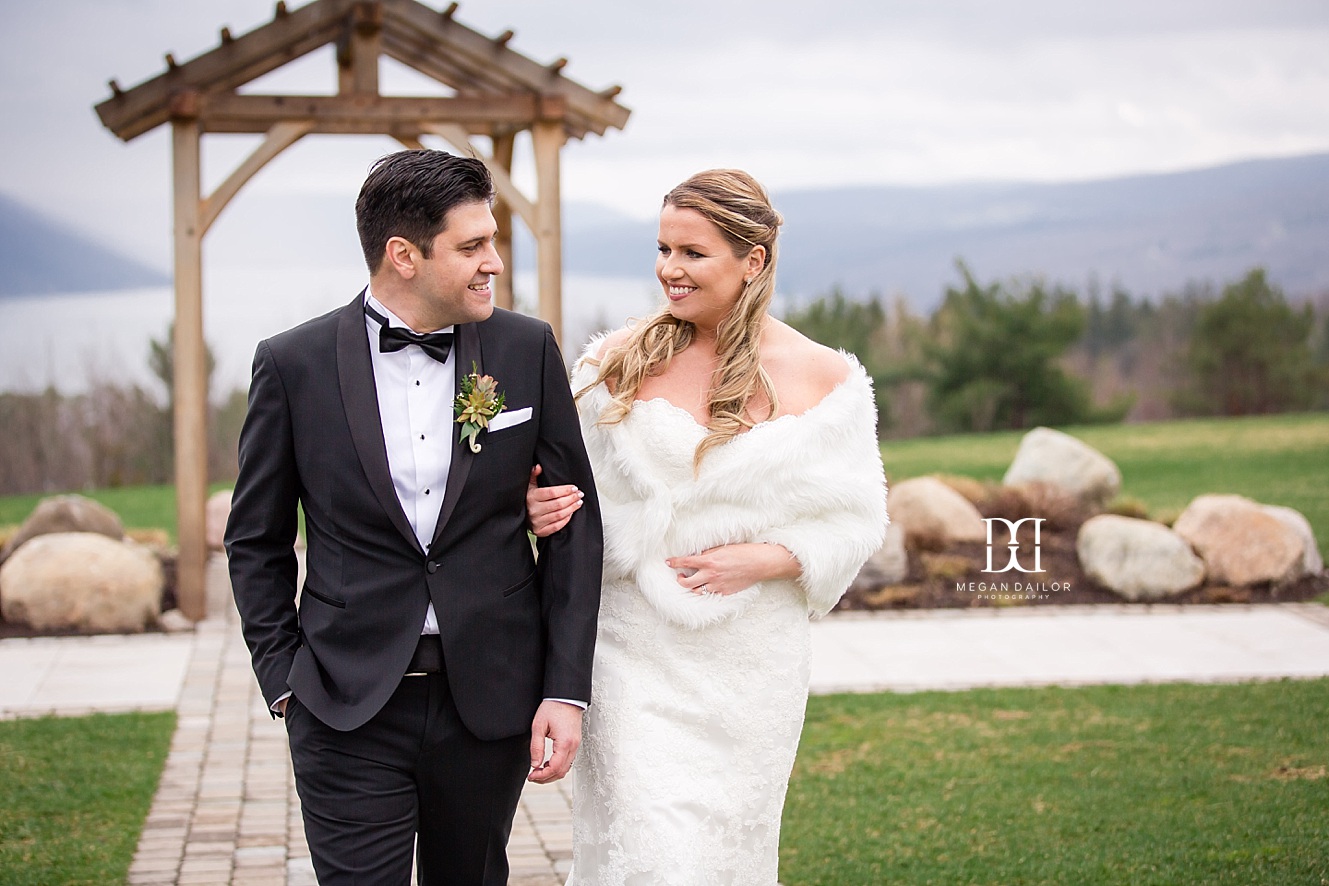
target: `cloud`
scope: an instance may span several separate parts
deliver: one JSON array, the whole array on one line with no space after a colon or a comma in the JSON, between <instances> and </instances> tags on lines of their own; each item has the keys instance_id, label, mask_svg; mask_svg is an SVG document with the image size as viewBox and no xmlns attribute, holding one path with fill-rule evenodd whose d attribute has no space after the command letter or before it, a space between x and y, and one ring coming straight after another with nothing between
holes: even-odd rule
<instances>
[{"instance_id":1,"label":"cloud","mask_svg":"<svg viewBox=\"0 0 1329 886\"><path fill-rule=\"evenodd\" d=\"M457 20L487 34L515 29L514 49L542 62L568 56L567 75L594 88L620 83L633 114L626 131L571 144L563 153L565 198L602 203L637 216L653 214L663 191L698 168L726 165L746 167L776 190L867 182L912 184L999 179L1060 180L1189 168L1251 157L1329 150L1329 3L1228 0L1121 0L1112 4L1069 4L1059 0L946 0L923 4L901 0L744 3L684 0L643 10L610 0L474 0L461 4ZM222 24L241 34L271 19L269 0L53 0L9 9L0 45L0 110L8 124L0 150L0 190L162 265L169 256L169 145L163 129L123 145L101 127L92 111L113 76L126 88L160 72L167 50L183 61L215 46ZM354 193L370 159L395 147L391 139L323 138L303 142L259 175L243 193ZM268 86L326 90L335 82L327 51L271 78ZM255 141L251 139L205 139L205 176L218 182ZM529 164L518 162L517 179L531 181Z\"/></svg>"}]
</instances>

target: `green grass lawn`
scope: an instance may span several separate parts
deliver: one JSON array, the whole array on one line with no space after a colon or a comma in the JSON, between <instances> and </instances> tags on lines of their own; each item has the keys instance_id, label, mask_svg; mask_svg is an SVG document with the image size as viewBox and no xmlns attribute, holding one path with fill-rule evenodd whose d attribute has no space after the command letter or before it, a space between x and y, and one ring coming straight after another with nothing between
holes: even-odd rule
<instances>
[{"instance_id":1,"label":"green grass lawn","mask_svg":"<svg viewBox=\"0 0 1329 886\"><path fill-rule=\"evenodd\" d=\"M81 495L100 502L118 514L127 529L166 529L174 541L176 525L174 485L158 485L76 491ZM0 497L0 526L15 526L23 522L40 500L55 493ZM208 492L229 488L231 484L214 484Z\"/></svg>"},{"instance_id":2,"label":"green grass lawn","mask_svg":"<svg viewBox=\"0 0 1329 886\"><path fill-rule=\"evenodd\" d=\"M1192 498L1203 493L1238 493L1264 503L1284 505L1300 511L1310 521L1322 553L1329 555L1329 413L1222 419L1201 419L1125 425L1101 425L1060 428L1114 459L1123 476L1123 494L1143 501L1154 518L1174 519ZM885 442L882 448L888 477L893 481L933 473L950 473L999 482L1013 457L1024 432L1001 432Z\"/></svg>"},{"instance_id":3,"label":"green grass lawn","mask_svg":"<svg viewBox=\"0 0 1329 886\"><path fill-rule=\"evenodd\" d=\"M10 886L50 886L54 884L99 884L123 883L163 767L177 718L174 713L153 713L0 721L0 854L0 882Z\"/></svg>"},{"instance_id":4,"label":"green grass lawn","mask_svg":"<svg viewBox=\"0 0 1329 886\"><path fill-rule=\"evenodd\" d=\"M864 886L868 884L1049 884L1159 884L1321 884L1329 881L1329 743L1325 737L1325 711L1329 709L1329 679L1233 685L1104 687L813 697L786 806L781 855L781 881L787 886Z\"/></svg>"}]
</instances>

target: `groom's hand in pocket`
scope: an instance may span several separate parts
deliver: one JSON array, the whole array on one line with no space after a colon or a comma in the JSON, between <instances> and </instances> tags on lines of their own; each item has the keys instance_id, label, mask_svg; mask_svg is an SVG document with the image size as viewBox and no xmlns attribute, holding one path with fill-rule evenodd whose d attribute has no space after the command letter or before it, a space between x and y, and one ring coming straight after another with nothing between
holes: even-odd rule
<instances>
[{"instance_id":1,"label":"groom's hand in pocket","mask_svg":"<svg viewBox=\"0 0 1329 886\"><path fill-rule=\"evenodd\" d=\"M531 772L527 780L542 784L554 782L564 777L569 770L580 744L583 711L575 705L553 700L545 700L540 705L533 720L530 753ZM552 741L552 751L549 758L545 760L546 738Z\"/></svg>"}]
</instances>

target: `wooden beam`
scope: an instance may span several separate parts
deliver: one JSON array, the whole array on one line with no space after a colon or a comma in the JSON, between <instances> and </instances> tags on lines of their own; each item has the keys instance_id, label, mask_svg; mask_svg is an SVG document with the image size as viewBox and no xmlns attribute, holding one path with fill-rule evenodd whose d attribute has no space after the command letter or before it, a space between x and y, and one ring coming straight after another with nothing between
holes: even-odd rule
<instances>
[{"instance_id":1,"label":"wooden beam","mask_svg":"<svg viewBox=\"0 0 1329 886\"><path fill-rule=\"evenodd\" d=\"M459 98L482 98L532 94L530 89L519 81L507 75L498 66L470 67L462 60L439 53L438 44L428 42L414 32L396 33L385 31L383 37L383 51L391 58L440 82L453 88ZM581 139L591 130L603 135L607 127L603 121L591 120L575 112L569 112L565 118L565 127L570 137ZM481 134L496 135L495 130Z\"/></svg>"},{"instance_id":2,"label":"wooden beam","mask_svg":"<svg viewBox=\"0 0 1329 886\"><path fill-rule=\"evenodd\" d=\"M514 309L515 299L513 280L515 269L513 246L513 210L500 195L494 206L494 214L497 225L496 247L506 271L495 280L495 305L510 310ZM509 133L493 137L493 165L504 170L510 180L515 143L515 133Z\"/></svg>"},{"instance_id":3,"label":"wooden beam","mask_svg":"<svg viewBox=\"0 0 1329 886\"><path fill-rule=\"evenodd\" d=\"M246 182L264 166L310 131L313 126L305 120L277 123L269 130L265 139L231 174L213 193L201 201L199 222L200 236L208 230L225 207Z\"/></svg>"},{"instance_id":4,"label":"wooden beam","mask_svg":"<svg viewBox=\"0 0 1329 886\"><path fill-rule=\"evenodd\" d=\"M208 92L229 91L311 52L335 40L351 7L355 0L317 0L219 46L192 60L99 103L95 108L104 125L120 138L127 141L168 121L170 96L174 92L190 88Z\"/></svg>"},{"instance_id":5,"label":"wooden beam","mask_svg":"<svg viewBox=\"0 0 1329 886\"><path fill-rule=\"evenodd\" d=\"M541 120L534 125L532 133L537 179L537 223L533 230L537 244L537 271L539 294L539 316L552 326L556 340L561 344L562 322L561 208L560 153L566 138L562 124L559 120Z\"/></svg>"},{"instance_id":6,"label":"wooden beam","mask_svg":"<svg viewBox=\"0 0 1329 886\"><path fill-rule=\"evenodd\" d=\"M459 127L448 124L433 123L422 126L421 130L441 137L450 143L459 151L465 154L473 154L484 161L491 174L497 191L510 208L519 214L531 230L536 230L537 215L536 206L522 194L512 181L508 171L494 162L493 158L487 157L470 142L468 133Z\"/></svg>"},{"instance_id":7,"label":"wooden beam","mask_svg":"<svg viewBox=\"0 0 1329 886\"><path fill-rule=\"evenodd\" d=\"M464 88L474 92L505 94L522 88L519 84L504 76L501 70L487 68L472 70L461 60L439 50L438 45L412 32L386 30L383 34L382 41L384 53L395 60L451 87L460 90Z\"/></svg>"},{"instance_id":8,"label":"wooden beam","mask_svg":"<svg viewBox=\"0 0 1329 886\"><path fill-rule=\"evenodd\" d=\"M621 129L625 125L630 114L628 109L564 77L552 74L548 68L508 48L496 45L493 40L448 18L441 16L414 0L383 0L385 34L412 31L440 47L440 55L446 47L447 53L465 59L467 70L497 67L525 87L538 93L564 95L572 112Z\"/></svg>"},{"instance_id":9,"label":"wooden beam","mask_svg":"<svg viewBox=\"0 0 1329 886\"><path fill-rule=\"evenodd\" d=\"M360 1L352 9L347 26L346 40L348 59L348 65L339 66L342 73L339 84L339 92L360 95L377 95L379 90L379 57L381 53L381 38L382 8L378 3Z\"/></svg>"},{"instance_id":10,"label":"wooden beam","mask_svg":"<svg viewBox=\"0 0 1329 886\"><path fill-rule=\"evenodd\" d=\"M205 569L207 553L205 523L207 476L207 376L202 304L202 229L200 225L200 130L195 120L177 119L172 122L175 315L173 325L173 390L176 511L179 548L177 598L181 611L194 622L206 617Z\"/></svg>"},{"instance_id":11,"label":"wooden beam","mask_svg":"<svg viewBox=\"0 0 1329 886\"><path fill-rule=\"evenodd\" d=\"M428 41L421 35L408 31L394 33L384 30L383 49L388 56L430 77L454 88L459 97L477 97L502 96L515 94L530 95L533 91L520 80L509 75L499 66L492 63L478 66L466 61L464 57L439 54L437 43ZM572 110L564 118L565 129L570 137L580 139L592 130L602 136L608 127L606 123Z\"/></svg>"},{"instance_id":12,"label":"wooden beam","mask_svg":"<svg viewBox=\"0 0 1329 886\"><path fill-rule=\"evenodd\" d=\"M388 97L374 95L284 96L226 94L198 96L196 113L205 132L246 133L266 132L280 122L299 121L310 124L309 133L349 133L372 134L419 127L423 122L458 125L484 132L496 124L525 126L537 116L539 100L530 94L490 98Z\"/></svg>"}]
</instances>

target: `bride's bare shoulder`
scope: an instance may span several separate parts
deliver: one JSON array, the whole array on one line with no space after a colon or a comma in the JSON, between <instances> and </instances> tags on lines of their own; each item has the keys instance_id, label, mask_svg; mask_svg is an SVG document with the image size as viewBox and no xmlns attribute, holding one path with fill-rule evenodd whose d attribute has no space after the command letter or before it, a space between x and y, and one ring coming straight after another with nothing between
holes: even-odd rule
<instances>
[{"instance_id":1,"label":"bride's bare shoulder","mask_svg":"<svg viewBox=\"0 0 1329 886\"><path fill-rule=\"evenodd\" d=\"M763 362L779 390L781 376L791 382L798 380L792 386L801 390L802 399L818 402L849 377L851 366L842 354L809 338L781 321L775 321L770 325L767 338L763 343Z\"/></svg>"},{"instance_id":2,"label":"bride's bare shoulder","mask_svg":"<svg viewBox=\"0 0 1329 886\"><path fill-rule=\"evenodd\" d=\"M631 334L631 328L623 327L601 337L595 350L594 357L597 361L602 360L611 349L620 347L627 342Z\"/></svg>"}]
</instances>

